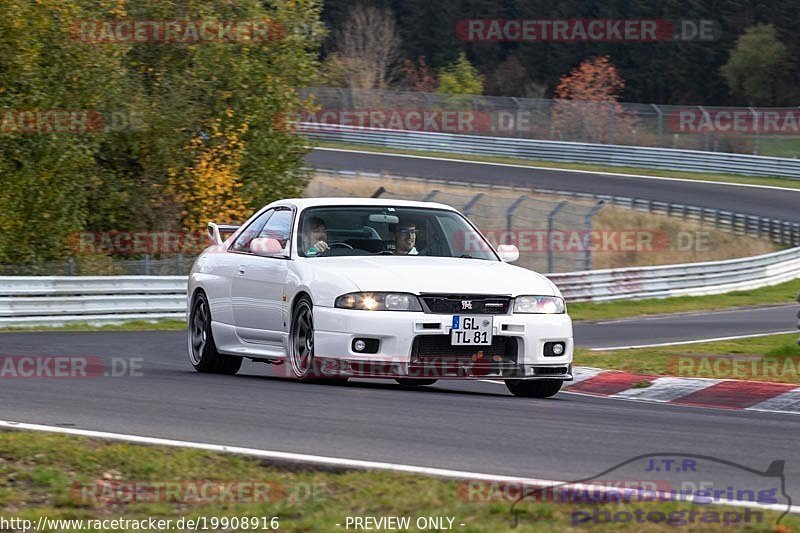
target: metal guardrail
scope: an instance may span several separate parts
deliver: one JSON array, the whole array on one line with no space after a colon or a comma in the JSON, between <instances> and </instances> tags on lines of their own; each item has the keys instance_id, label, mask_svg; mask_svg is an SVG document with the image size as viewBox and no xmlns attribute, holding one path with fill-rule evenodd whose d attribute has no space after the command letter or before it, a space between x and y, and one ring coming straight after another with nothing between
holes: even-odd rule
<instances>
[{"instance_id":1,"label":"metal guardrail","mask_svg":"<svg viewBox=\"0 0 800 533\"><path fill-rule=\"evenodd\" d=\"M551 274L547 275L560 289L568 301L607 301L625 299L662 298L677 296L692 296L716 294L740 290L746 290L773 285L800 277L800 247L743 259L662 266L640 267Z\"/></svg>"},{"instance_id":2,"label":"metal guardrail","mask_svg":"<svg viewBox=\"0 0 800 533\"><path fill-rule=\"evenodd\" d=\"M54 325L77 323L103 324L133 320L154 320L168 318L185 318L187 277L183 276L93 276L89 277L71 276L8 276L0 278L0 321L2 327Z\"/></svg>"},{"instance_id":3,"label":"metal guardrail","mask_svg":"<svg viewBox=\"0 0 800 533\"><path fill-rule=\"evenodd\" d=\"M318 140L387 147L394 149L420 150L475 155L510 157L535 160L667 169L671 170L764 176L778 176L800 179L800 159L792 159L739 154L605 144L596 144L471 135L384 129L302 122L297 125L299 133Z\"/></svg>"},{"instance_id":4,"label":"metal guardrail","mask_svg":"<svg viewBox=\"0 0 800 533\"><path fill-rule=\"evenodd\" d=\"M797 315L798 319L798 329L800 329L800 312L799 310ZM800 293L798 293L797 300L799 304L800 302ZM798 339L798 345L800 345L800 339Z\"/></svg>"},{"instance_id":5,"label":"metal guardrail","mask_svg":"<svg viewBox=\"0 0 800 533\"><path fill-rule=\"evenodd\" d=\"M138 319L186 318L186 278L182 276L149 277L145 276L120 276L113 277L0 277L0 286L0 323L1 327L52 325L75 323L110 323ZM704 295L751 289L772 285L800 277L800 247L744 259L664 266L627 268L552 274L547 276L561 289L568 302L655 298L686 295Z\"/></svg>"}]
</instances>

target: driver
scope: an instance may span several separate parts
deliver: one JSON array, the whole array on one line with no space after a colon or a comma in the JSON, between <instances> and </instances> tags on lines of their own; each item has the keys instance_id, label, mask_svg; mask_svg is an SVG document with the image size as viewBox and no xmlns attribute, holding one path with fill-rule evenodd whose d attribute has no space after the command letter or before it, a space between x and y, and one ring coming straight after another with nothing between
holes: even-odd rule
<instances>
[{"instance_id":1,"label":"driver","mask_svg":"<svg viewBox=\"0 0 800 533\"><path fill-rule=\"evenodd\" d=\"M395 246L395 254L400 255L418 255L419 253L415 247L416 241L416 224L410 220L401 220L395 226L394 230Z\"/></svg>"},{"instance_id":2,"label":"driver","mask_svg":"<svg viewBox=\"0 0 800 533\"><path fill-rule=\"evenodd\" d=\"M331 248L327 242L327 227L325 223L321 218L315 216L309 218L304 225L304 231L302 237L303 247L306 255L317 255L327 251Z\"/></svg>"}]
</instances>

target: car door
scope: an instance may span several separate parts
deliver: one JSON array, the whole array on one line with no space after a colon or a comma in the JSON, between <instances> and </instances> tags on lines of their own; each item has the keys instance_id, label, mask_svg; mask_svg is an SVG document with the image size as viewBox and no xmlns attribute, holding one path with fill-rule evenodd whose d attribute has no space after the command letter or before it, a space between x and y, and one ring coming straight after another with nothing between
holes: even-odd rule
<instances>
[{"instance_id":1,"label":"car door","mask_svg":"<svg viewBox=\"0 0 800 533\"><path fill-rule=\"evenodd\" d=\"M294 210L288 207L278 207L273 209L260 231L249 239L267 237L279 240L286 253L270 256L255 255L249 251L249 241L241 243L236 252L238 258L232 284L233 315L237 334L243 341L255 343L283 345L285 333L283 325L284 289L289 270L289 246Z\"/></svg>"}]
</instances>

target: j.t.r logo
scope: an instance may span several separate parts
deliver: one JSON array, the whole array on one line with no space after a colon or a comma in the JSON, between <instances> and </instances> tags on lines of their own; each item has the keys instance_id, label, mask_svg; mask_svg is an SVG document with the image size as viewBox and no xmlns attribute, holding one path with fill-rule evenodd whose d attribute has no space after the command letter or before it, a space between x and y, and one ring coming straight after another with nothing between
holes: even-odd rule
<instances>
[{"instance_id":1,"label":"j.t.r logo","mask_svg":"<svg viewBox=\"0 0 800 533\"><path fill-rule=\"evenodd\" d=\"M468 300L462 300L461 303L462 310L472 310L473 306L472 305L472 301Z\"/></svg>"}]
</instances>

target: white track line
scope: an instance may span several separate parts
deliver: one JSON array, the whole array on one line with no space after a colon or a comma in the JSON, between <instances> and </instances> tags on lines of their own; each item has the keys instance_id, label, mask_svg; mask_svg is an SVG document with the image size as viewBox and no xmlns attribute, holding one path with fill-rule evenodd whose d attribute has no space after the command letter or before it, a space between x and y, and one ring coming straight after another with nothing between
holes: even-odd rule
<instances>
[{"instance_id":1,"label":"white track line","mask_svg":"<svg viewBox=\"0 0 800 533\"><path fill-rule=\"evenodd\" d=\"M603 175L632 178L707 184L788 191L800 193L800 188L785 187L743 183L685 178L680 178L612 172L583 170L507 163L478 161L465 159L382 152L363 150L346 149L323 147L315 147L314 150L362 154L439 161L445 161L512 168L523 168L533 170L543 170L564 172L586 174ZM772 179L781 179L779 176Z\"/></svg>"},{"instance_id":2,"label":"white track line","mask_svg":"<svg viewBox=\"0 0 800 533\"><path fill-rule=\"evenodd\" d=\"M646 348L687 345L701 343L723 341L762 337L766 336L797 333L796 328L795 330L772 332L733 336L692 340L661 343L636 345L608 347L590 348L590 351L607 351Z\"/></svg>"},{"instance_id":3,"label":"white track line","mask_svg":"<svg viewBox=\"0 0 800 533\"><path fill-rule=\"evenodd\" d=\"M584 323L596 325L609 325L622 323L639 322L666 320L678 318L690 318L698 316L705 316L723 315L739 313L749 313L770 310L788 309L792 311L797 308L797 304L788 303L754 307L746 307L726 309L719 309L702 311L682 312L653 315L634 316L609 320L595 321L588 320Z\"/></svg>"},{"instance_id":4,"label":"white track line","mask_svg":"<svg viewBox=\"0 0 800 533\"><path fill-rule=\"evenodd\" d=\"M377 462L247 448L141 436L8 421L0 421L0 428L15 430L25 430L57 433L151 445L188 448L255 457L285 462L314 464L325 466L370 470L385 470L425 475L450 479L468 480L524 484L529 486L544 487L555 486L597 491L619 493L619 489L613 489L600 485L578 484L554 480L499 475L381 462ZM787 507L779 504L761 505L755 502L721 500L713 500L716 504L782 512L786 511ZM790 506L789 512L800 514L800 506Z\"/></svg>"}]
</instances>

